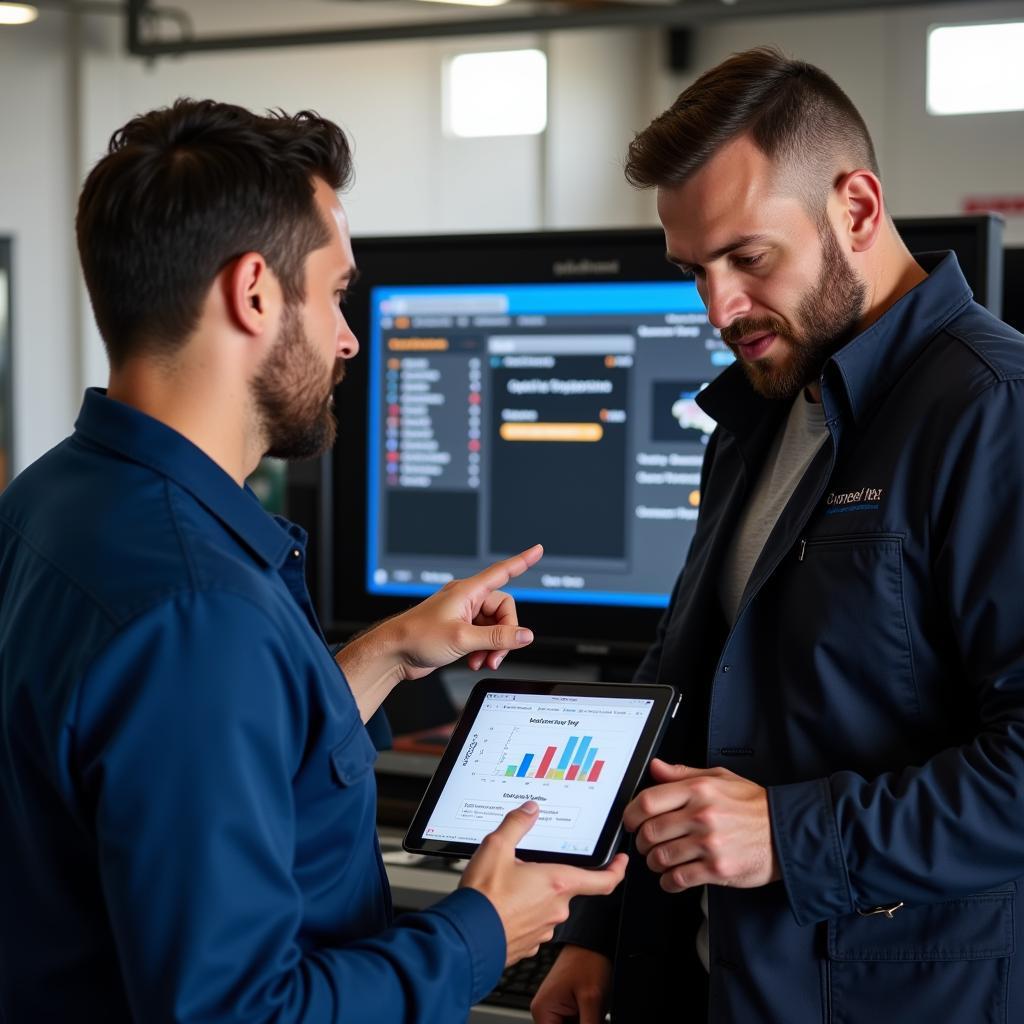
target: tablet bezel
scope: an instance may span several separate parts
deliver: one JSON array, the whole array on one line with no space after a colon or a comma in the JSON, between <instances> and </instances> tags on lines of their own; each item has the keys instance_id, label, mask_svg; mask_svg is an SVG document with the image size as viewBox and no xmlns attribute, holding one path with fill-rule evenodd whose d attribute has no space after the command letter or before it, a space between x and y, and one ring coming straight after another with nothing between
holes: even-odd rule
<instances>
[{"instance_id":1,"label":"tablet bezel","mask_svg":"<svg viewBox=\"0 0 1024 1024\"><path fill-rule=\"evenodd\" d=\"M674 687L663 684L506 680L493 677L479 681L472 691L452 735L412 820L403 842L404 849L410 852L461 858L472 857L480 844L423 838L423 833L487 693L509 693L544 696L614 697L633 699L651 699L654 703L609 810L605 824L591 853L583 854L517 848L517 857L523 860L567 864L591 868L603 867L611 860L617 849L622 830L622 814L632 798L652 756L678 706L678 697Z\"/></svg>"}]
</instances>

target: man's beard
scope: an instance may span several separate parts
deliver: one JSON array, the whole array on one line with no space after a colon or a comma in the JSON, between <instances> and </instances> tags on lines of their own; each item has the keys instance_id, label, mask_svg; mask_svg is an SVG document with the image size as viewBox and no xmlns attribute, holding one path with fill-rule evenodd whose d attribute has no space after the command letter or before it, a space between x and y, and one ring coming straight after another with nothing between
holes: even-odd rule
<instances>
[{"instance_id":1,"label":"man's beard","mask_svg":"<svg viewBox=\"0 0 1024 1024\"><path fill-rule=\"evenodd\" d=\"M822 243L822 266L818 281L799 303L793 325L772 317L743 319L735 321L721 331L722 340L735 349L736 342L745 336L768 331L776 334L783 352L781 356L770 355L755 362L740 361L754 389L763 396L772 399L792 399L806 386L818 380L826 360L852 337L866 305L867 287L850 266L841 249L830 224L825 222L818 233Z\"/></svg>"},{"instance_id":2,"label":"man's beard","mask_svg":"<svg viewBox=\"0 0 1024 1024\"><path fill-rule=\"evenodd\" d=\"M258 417L266 439L267 455L284 459L303 459L316 457L326 451L334 444L337 426L330 398L334 388L344 376L344 361L336 360L333 374L328 375L321 359L306 335L297 306L288 305L283 312L279 336L252 384L252 392Z\"/></svg>"}]
</instances>

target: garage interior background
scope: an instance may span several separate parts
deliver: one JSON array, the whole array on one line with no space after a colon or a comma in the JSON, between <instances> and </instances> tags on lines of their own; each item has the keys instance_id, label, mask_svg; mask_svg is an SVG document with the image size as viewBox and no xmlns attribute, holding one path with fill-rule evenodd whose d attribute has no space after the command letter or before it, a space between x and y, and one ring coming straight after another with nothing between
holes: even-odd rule
<instances>
[{"instance_id":1,"label":"garage interior background","mask_svg":"<svg viewBox=\"0 0 1024 1024\"><path fill-rule=\"evenodd\" d=\"M176 16L143 23L148 40L178 40L186 22L197 38L381 26L408 33L408 27L449 20L530 18L522 31L200 52L145 58L128 52L125 3L50 1L33 25L0 29L0 233L14 239L13 469L22 468L69 432L85 386L105 383L106 364L80 279L72 232L75 202L82 179L106 146L110 133L135 113L169 103L177 96L214 97L255 108L314 109L346 126L355 143L357 178L345 200L354 234L407 234L656 224L653 197L630 190L620 172L628 140L702 71L736 50L768 42L827 69L861 109L876 142L891 211L898 217L960 213L972 197L1024 195L1024 111L933 117L925 105L927 35L931 25L1024 19L1021 0L914 3L887 0L805 3L794 0L684 0L674 4L635 4L615 5L611 21L599 4L513 3L487 11L436 3L320 0L173 0ZM456 139L442 130L442 68L453 54L537 46L548 57L548 121L541 135ZM674 71L668 59L669 22L689 28L688 68ZM1024 216L1007 217L1007 246L1024 246Z\"/></svg>"}]
</instances>

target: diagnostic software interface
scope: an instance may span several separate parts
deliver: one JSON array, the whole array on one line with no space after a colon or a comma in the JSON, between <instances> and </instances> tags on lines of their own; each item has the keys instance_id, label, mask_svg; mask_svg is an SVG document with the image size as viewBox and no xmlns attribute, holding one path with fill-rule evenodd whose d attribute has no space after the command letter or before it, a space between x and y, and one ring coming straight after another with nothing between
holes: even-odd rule
<instances>
[{"instance_id":1,"label":"diagnostic software interface","mask_svg":"<svg viewBox=\"0 0 1024 1024\"><path fill-rule=\"evenodd\" d=\"M529 600L663 607L686 553L700 505L700 473L705 447L715 425L694 399L734 357L711 326L692 281L640 283L565 283L495 286L376 287L371 292L369 526L367 585L370 593L415 596L540 541L546 557L507 590Z\"/></svg>"}]
</instances>

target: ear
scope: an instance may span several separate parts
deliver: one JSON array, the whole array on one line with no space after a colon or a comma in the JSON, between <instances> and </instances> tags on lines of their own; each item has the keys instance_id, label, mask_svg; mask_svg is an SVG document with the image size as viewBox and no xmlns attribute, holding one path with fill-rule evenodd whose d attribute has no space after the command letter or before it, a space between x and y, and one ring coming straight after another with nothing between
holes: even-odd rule
<instances>
[{"instance_id":1,"label":"ear","mask_svg":"<svg viewBox=\"0 0 1024 1024\"><path fill-rule=\"evenodd\" d=\"M223 271L222 284L227 312L236 327L255 337L263 336L276 322L277 310L281 297L280 286L261 254L254 252L248 252L234 260Z\"/></svg>"},{"instance_id":2,"label":"ear","mask_svg":"<svg viewBox=\"0 0 1024 1024\"><path fill-rule=\"evenodd\" d=\"M853 252L865 252L874 245L885 218L882 188L878 178L871 170L859 169L843 175L837 180L835 188L843 213L843 222L849 244Z\"/></svg>"}]
</instances>

